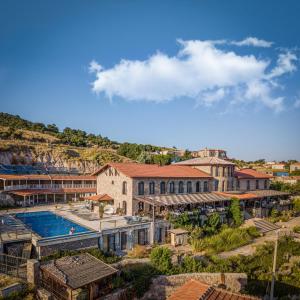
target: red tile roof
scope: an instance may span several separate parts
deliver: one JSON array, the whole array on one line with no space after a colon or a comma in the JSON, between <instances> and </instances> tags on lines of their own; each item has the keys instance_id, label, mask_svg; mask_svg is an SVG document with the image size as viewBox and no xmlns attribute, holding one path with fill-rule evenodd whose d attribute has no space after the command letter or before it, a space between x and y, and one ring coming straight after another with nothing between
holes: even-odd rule
<instances>
[{"instance_id":1,"label":"red tile roof","mask_svg":"<svg viewBox=\"0 0 300 300\"><path fill-rule=\"evenodd\" d=\"M167 300L241 300L260 299L255 297L230 292L226 290L214 287L202 282L192 279L187 282L176 290Z\"/></svg>"},{"instance_id":2,"label":"red tile roof","mask_svg":"<svg viewBox=\"0 0 300 300\"><path fill-rule=\"evenodd\" d=\"M265 179L272 178L273 176L260 172L257 171L253 169L242 169L238 171L235 171L235 177L237 177L239 179Z\"/></svg>"},{"instance_id":3,"label":"red tile roof","mask_svg":"<svg viewBox=\"0 0 300 300\"><path fill-rule=\"evenodd\" d=\"M112 201L113 199L110 195L106 194L99 194L97 195L96 195L85 197L85 199L93 201Z\"/></svg>"},{"instance_id":4,"label":"red tile roof","mask_svg":"<svg viewBox=\"0 0 300 300\"><path fill-rule=\"evenodd\" d=\"M154 178L212 178L210 175L200 170L191 167L185 166L172 165L166 166L161 166L150 164L126 163L109 163L97 171L92 175L97 175L105 170L109 167L115 168L120 172L129 177L134 178L149 178L147 177Z\"/></svg>"},{"instance_id":5,"label":"red tile roof","mask_svg":"<svg viewBox=\"0 0 300 300\"><path fill-rule=\"evenodd\" d=\"M65 194L82 193L94 193L96 192L96 188L63 188L59 189L27 189L15 190L7 191L7 192L15 195L24 196L33 195L52 194L62 194L67 193Z\"/></svg>"}]
</instances>

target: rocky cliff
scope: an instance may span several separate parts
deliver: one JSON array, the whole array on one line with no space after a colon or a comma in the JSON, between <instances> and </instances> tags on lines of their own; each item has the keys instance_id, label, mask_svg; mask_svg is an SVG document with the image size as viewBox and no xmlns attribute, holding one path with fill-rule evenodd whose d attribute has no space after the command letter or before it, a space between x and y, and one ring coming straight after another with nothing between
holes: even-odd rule
<instances>
[{"instance_id":1,"label":"rocky cliff","mask_svg":"<svg viewBox=\"0 0 300 300\"><path fill-rule=\"evenodd\" d=\"M64 145L60 145L14 140L0 140L0 164L11 165L9 164L20 165L25 165L42 166L53 172L76 172L84 174L91 173L106 163L111 162L119 162L128 161L127 158L117 155L115 151L110 149L104 149L96 147L87 148L79 147L73 147Z\"/></svg>"}]
</instances>

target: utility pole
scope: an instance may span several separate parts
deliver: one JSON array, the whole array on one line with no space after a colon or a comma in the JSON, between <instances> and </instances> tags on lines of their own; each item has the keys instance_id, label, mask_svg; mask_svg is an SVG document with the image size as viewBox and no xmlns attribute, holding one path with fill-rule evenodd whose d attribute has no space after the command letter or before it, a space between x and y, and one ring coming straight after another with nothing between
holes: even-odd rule
<instances>
[{"instance_id":1,"label":"utility pole","mask_svg":"<svg viewBox=\"0 0 300 300\"><path fill-rule=\"evenodd\" d=\"M270 300L273 300L274 298L274 287L275 283L276 267L277 253L278 243L279 233L279 229L276 233L275 247L274 250L273 264L272 275L271 289L270 294Z\"/></svg>"}]
</instances>

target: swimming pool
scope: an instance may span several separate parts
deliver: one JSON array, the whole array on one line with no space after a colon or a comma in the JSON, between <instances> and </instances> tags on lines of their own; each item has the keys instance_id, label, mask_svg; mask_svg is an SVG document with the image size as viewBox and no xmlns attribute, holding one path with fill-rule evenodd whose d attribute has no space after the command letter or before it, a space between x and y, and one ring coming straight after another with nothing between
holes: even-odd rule
<instances>
[{"instance_id":1,"label":"swimming pool","mask_svg":"<svg viewBox=\"0 0 300 300\"><path fill-rule=\"evenodd\" d=\"M91 230L67 219L54 213L46 211L42 211L39 212L18 213L14 216L23 222L23 223L29 227L41 237L52 237L56 236L69 235L72 226L74 230L74 234L89 232L93 232Z\"/></svg>"}]
</instances>

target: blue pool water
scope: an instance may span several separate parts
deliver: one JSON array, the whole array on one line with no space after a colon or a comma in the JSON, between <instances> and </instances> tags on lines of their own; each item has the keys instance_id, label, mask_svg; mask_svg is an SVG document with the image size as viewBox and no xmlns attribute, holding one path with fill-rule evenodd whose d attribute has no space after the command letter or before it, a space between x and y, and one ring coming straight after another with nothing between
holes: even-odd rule
<instances>
[{"instance_id":1,"label":"blue pool water","mask_svg":"<svg viewBox=\"0 0 300 300\"><path fill-rule=\"evenodd\" d=\"M92 232L89 229L75 223L61 216L55 214L51 212L44 211L40 212L20 213L14 215L21 221L35 232L42 237L52 237L56 236L69 235L70 230L73 226L74 230L74 234L89 232Z\"/></svg>"}]
</instances>

